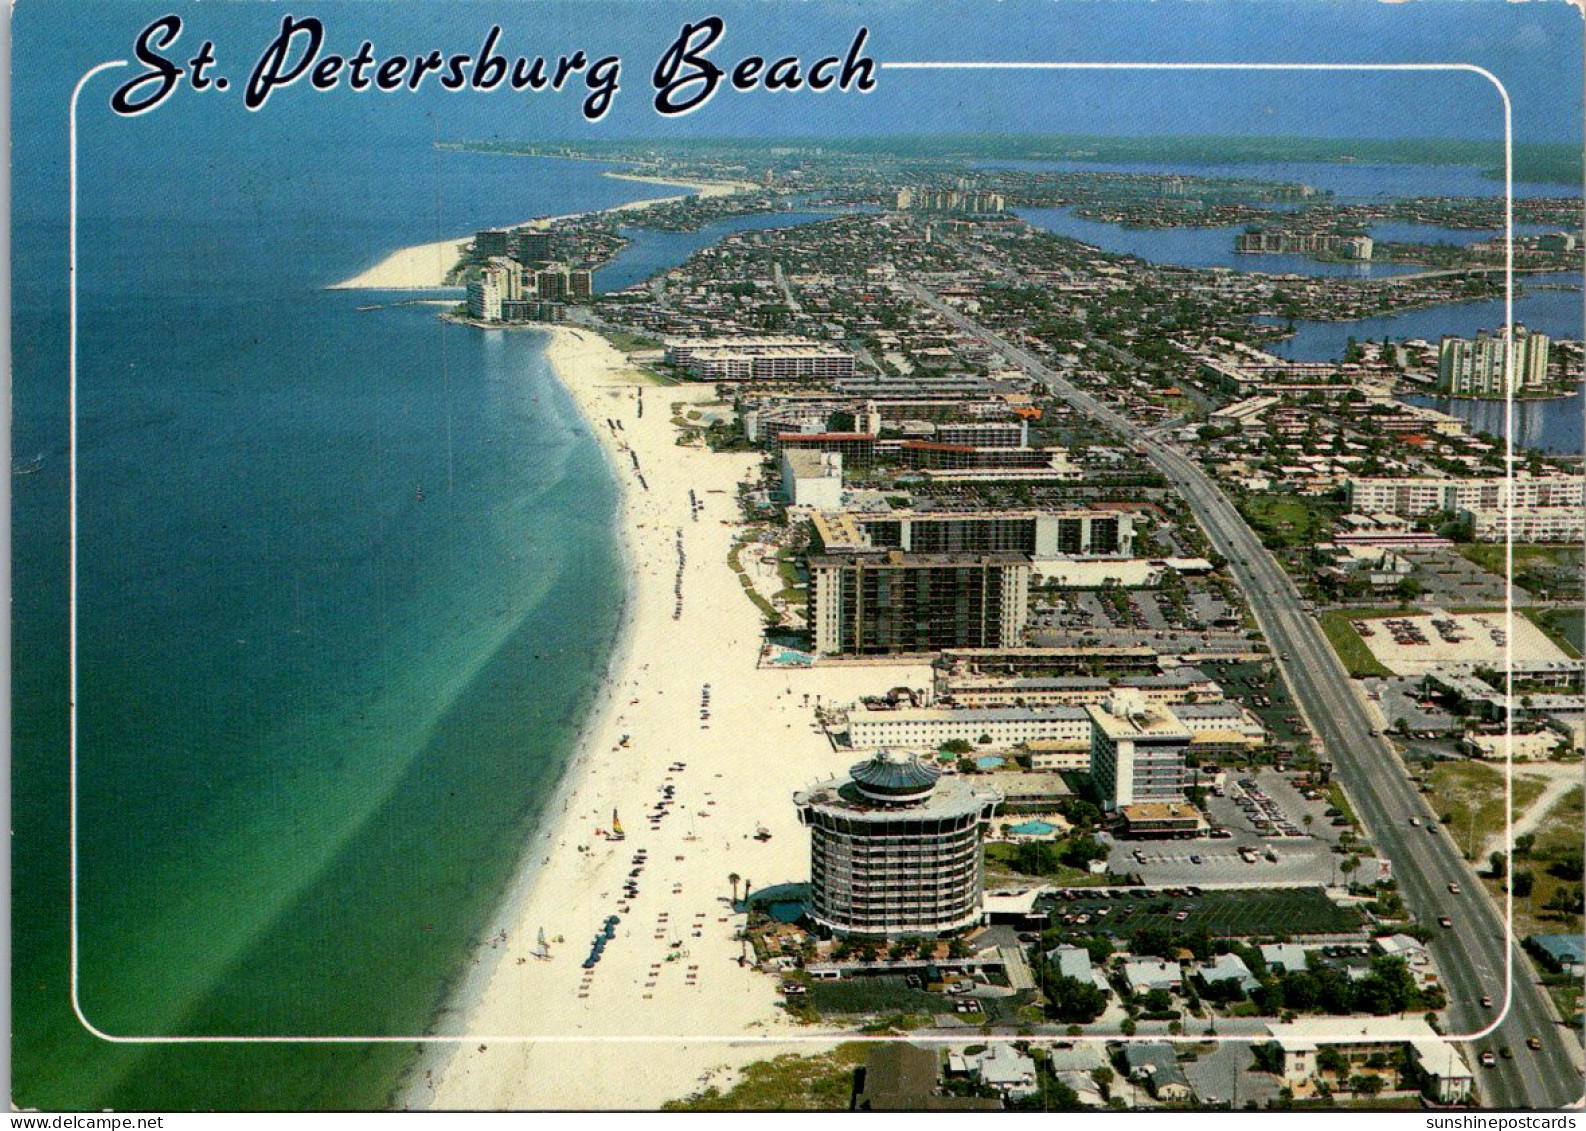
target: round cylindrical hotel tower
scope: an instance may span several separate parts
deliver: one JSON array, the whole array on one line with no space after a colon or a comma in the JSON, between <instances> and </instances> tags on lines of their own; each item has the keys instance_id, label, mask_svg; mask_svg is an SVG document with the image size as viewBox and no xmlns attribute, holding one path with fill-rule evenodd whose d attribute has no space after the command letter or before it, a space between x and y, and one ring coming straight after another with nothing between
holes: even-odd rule
<instances>
[{"instance_id":1,"label":"round cylindrical hotel tower","mask_svg":"<svg viewBox=\"0 0 1586 1131\"><path fill-rule=\"evenodd\" d=\"M883 753L851 767L848 777L825 782L794 796L801 820L811 831L811 918L835 934L880 938L944 934L976 925L980 919L984 880L983 843L985 830L1003 797L963 776L941 778L938 771L913 760L898 763Z\"/></svg>"}]
</instances>

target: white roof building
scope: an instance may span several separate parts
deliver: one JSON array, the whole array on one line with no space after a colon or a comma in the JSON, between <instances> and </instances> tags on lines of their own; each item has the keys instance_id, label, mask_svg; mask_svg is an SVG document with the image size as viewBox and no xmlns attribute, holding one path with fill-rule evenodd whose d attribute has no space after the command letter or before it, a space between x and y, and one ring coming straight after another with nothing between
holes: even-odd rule
<instances>
[{"instance_id":1,"label":"white roof building","mask_svg":"<svg viewBox=\"0 0 1586 1131\"><path fill-rule=\"evenodd\" d=\"M984 1051L971 1055L960 1053L949 1053L948 1068L950 1072L977 1075L984 1084L996 1089L1008 1098L1021 1098L1038 1092L1036 1066L1033 1059L1006 1042L993 1042Z\"/></svg>"},{"instance_id":2,"label":"white roof building","mask_svg":"<svg viewBox=\"0 0 1586 1131\"><path fill-rule=\"evenodd\" d=\"M1155 989L1180 990L1182 986L1182 972L1178 963L1156 958L1128 957L1123 961L1122 970L1126 982L1133 993L1141 993Z\"/></svg>"},{"instance_id":3,"label":"white roof building","mask_svg":"<svg viewBox=\"0 0 1586 1131\"><path fill-rule=\"evenodd\" d=\"M1064 944L1047 952L1047 959L1058 966L1059 973L1064 977L1093 984L1104 993L1110 993L1110 988L1104 976L1092 965L1089 953L1083 948Z\"/></svg>"}]
</instances>

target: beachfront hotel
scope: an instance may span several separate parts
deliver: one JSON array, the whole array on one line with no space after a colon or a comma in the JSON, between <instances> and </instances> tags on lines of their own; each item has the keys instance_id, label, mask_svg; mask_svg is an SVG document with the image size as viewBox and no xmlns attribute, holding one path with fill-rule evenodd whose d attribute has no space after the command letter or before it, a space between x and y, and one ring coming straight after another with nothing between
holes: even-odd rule
<instances>
[{"instance_id":1,"label":"beachfront hotel","mask_svg":"<svg viewBox=\"0 0 1586 1131\"><path fill-rule=\"evenodd\" d=\"M801 821L811 832L811 894L808 911L817 926L835 934L887 939L908 936L934 936L966 929L980 923L984 890L983 845L985 832L1003 797L996 791L958 774L943 778L939 771L915 761L896 761L883 752L852 767L847 776L826 781L793 796Z\"/></svg>"},{"instance_id":2,"label":"beachfront hotel","mask_svg":"<svg viewBox=\"0 0 1586 1131\"><path fill-rule=\"evenodd\" d=\"M1077 508L1059 511L1003 510L925 510L897 509L814 516L812 533L822 549L831 552L851 552L900 550L911 553L1023 553L1037 560L1088 557L1128 557L1133 553L1134 516L1116 511Z\"/></svg>"},{"instance_id":3,"label":"beachfront hotel","mask_svg":"<svg viewBox=\"0 0 1586 1131\"><path fill-rule=\"evenodd\" d=\"M1027 620L1031 564L1028 555L1013 553L961 554L911 554L893 550L882 553L811 554L807 559L810 576L810 620L817 652L861 655L934 652L947 648L997 648L1021 645Z\"/></svg>"},{"instance_id":4,"label":"beachfront hotel","mask_svg":"<svg viewBox=\"0 0 1586 1131\"><path fill-rule=\"evenodd\" d=\"M853 377L855 356L849 351L808 339L788 336L670 339L666 344L665 361L696 378L709 381L784 380L810 378L832 380Z\"/></svg>"}]
</instances>

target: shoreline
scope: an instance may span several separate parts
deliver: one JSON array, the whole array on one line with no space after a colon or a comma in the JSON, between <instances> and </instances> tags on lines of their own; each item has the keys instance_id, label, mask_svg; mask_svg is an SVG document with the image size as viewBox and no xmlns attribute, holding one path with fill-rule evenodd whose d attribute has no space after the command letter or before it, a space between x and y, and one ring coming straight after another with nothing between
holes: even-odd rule
<instances>
[{"instance_id":1,"label":"shoreline","mask_svg":"<svg viewBox=\"0 0 1586 1131\"><path fill-rule=\"evenodd\" d=\"M427 1047L399 1083L395 1106L461 1110L648 1108L728 1080L743 1063L814 1045L788 1045L776 1037L844 1039L840 1031L798 1026L779 1008L775 977L739 964L741 914L730 898L729 872L762 888L806 879L808 846L790 801L792 791L851 762L811 725L813 701L928 678L921 665L868 668L860 681L849 671L760 669L761 615L741 593L726 556L739 527L737 486L758 473L759 458L680 445L672 411L715 400L711 386L658 386L646 381L609 342L589 330L549 327L546 358L601 446L618 485L623 558L630 575L619 641L557 789L484 933L493 931L439 1013L436 1032L471 1035L468 1041ZM620 919L596 967L583 968L592 938L611 914ZM587 1057L597 1044L600 1072L568 1072L568 1058ZM603 837L614 809L621 811L625 840ZM552 941L548 962L530 953L541 928ZM622 892L637 865L637 895Z\"/></svg>"},{"instance_id":2,"label":"shoreline","mask_svg":"<svg viewBox=\"0 0 1586 1131\"><path fill-rule=\"evenodd\" d=\"M449 288L445 281L474 238L470 235L449 238L406 247L392 252L372 266L344 280L327 285L325 290L429 291ZM692 196L711 197L735 194L753 188L745 182L676 180L607 170L600 175L613 179L689 190L675 195L627 202L606 208L554 216L538 217L509 227L543 228L555 223L600 214L636 211L687 199Z\"/></svg>"}]
</instances>

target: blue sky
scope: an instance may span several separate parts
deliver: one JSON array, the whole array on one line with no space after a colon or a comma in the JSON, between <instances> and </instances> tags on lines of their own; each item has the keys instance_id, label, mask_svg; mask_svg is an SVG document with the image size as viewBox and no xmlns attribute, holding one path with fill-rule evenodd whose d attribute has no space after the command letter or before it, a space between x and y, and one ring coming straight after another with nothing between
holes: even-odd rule
<instances>
[{"instance_id":1,"label":"blue sky","mask_svg":"<svg viewBox=\"0 0 1586 1131\"><path fill-rule=\"evenodd\" d=\"M544 138L993 131L1118 134L1287 134L1342 137L1495 137L1500 129L1497 94L1473 75L992 74L883 72L878 90L867 96L725 94L686 119L661 119L650 108L649 72L683 21L719 13L728 31L714 57L728 63L747 53L816 55L844 50L859 24L869 25L876 59L1318 62L1469 62L1494 70L1512 91L1519 141L1580 141L1582 18L1564 0L1425 0L1393 5L1362 0L1002 0L819 2L815 0L480 3L151 4L112 0L67 5L59 0L23 0L14 20L19 113L57 113L78 72L104 58L128 57L138 30L172 10L188 21L179 49L212 37L223 68L234 73L233 94L200 97L186 89L153 116L178 117L193 128L246 126L259 136L337 128L418 129L443 135ZM325 20L329 49L350 53L364 37L374 39L378 52L475 51L492 21L502 23L507 55L572 50L623 56L623 88L609 117L594 127L581 122L578 94L316 94L300 87L283 92L260 115L246 116L234 91L286 11Z\"/></svg>"}]
</instances>

